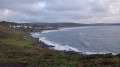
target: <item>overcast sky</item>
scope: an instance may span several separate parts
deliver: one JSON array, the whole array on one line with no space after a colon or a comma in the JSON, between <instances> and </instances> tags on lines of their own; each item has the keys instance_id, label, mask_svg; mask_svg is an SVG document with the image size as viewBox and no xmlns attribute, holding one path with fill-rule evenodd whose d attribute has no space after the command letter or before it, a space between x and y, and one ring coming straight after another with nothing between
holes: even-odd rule
<instances>
[{"instance_id":1,"label":"overcast sky","mask_svg":"<svg viewBox=\"0 0 120 67\"><path fill-rule=\"evenodd\" d=\"M120 0L0 0L0 19L1 21L4 20L18 22L70 22L87 23L120 23Z\"/></svg>"}]
</instances>

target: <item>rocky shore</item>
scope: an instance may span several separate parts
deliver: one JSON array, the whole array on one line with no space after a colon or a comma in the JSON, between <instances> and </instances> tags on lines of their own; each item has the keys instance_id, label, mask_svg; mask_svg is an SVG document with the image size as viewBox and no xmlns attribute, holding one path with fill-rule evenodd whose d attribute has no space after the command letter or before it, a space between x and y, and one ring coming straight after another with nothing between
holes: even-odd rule
<instances>
[{"instance_id":1,"label":"rocky shore","mask_svg":"<svg viewBox=\"0 0 120 67\"><path fill-rule=\"evenodd\" d=\"M56 47L52 45L49 45L45 43L38 38L33 37L33 38L35 42L36 44L37 42L37 46L40 48L49 49L54 49ZM70 54L84 54L81 52L77 52L71 49L72 50L66 51L67 50L62 50L62 52ZM44 30L39 30L38 32L42 33Z\"/></svg>"},{"instance_id":2,"label":"rocky shore","mask_svg":"<svg viewBox=\"0 0 120 67\"><path fill-rule=\"evenodd\" d=\"M55 46L45 44L45 43L40 40L38 39L40 38L34 38L34 40L38 45L38 47L46 49L54 49Z\"/></svg>"}]
</instances>

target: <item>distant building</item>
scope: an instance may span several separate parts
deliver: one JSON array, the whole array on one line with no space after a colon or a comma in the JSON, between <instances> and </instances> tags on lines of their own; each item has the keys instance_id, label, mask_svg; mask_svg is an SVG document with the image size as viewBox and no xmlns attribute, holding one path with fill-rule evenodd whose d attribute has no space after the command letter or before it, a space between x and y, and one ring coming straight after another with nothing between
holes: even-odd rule
<instances>
[{"instance_id":1,"label":"distant building","mask_svg":"<svg viewBox=\"0 0 120 67\"><path fill-rule=\"evenodd\" d=\"M11 25L8 27L19 28L23 28L27 29L28 28L33 28L31 26L23 25Z\"/></svg>"}]
</instances>

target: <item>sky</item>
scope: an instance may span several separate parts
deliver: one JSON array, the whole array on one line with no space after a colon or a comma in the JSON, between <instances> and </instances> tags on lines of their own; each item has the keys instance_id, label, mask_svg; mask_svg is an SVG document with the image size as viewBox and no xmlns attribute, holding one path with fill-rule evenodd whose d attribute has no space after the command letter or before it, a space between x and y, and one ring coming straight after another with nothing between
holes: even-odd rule
<instances>
[{"instance_id":1,"label":"sky","mask_svg":"<svg viewBox=\"0 0 120 67\"><path fill-rule=\"evenodd\" d=\"M67 22L84 23L120 23L120 0L0 0L0 21L6 20L7 21L20 22L18 23L27 22Z\"/></svg>"}]
</instances>

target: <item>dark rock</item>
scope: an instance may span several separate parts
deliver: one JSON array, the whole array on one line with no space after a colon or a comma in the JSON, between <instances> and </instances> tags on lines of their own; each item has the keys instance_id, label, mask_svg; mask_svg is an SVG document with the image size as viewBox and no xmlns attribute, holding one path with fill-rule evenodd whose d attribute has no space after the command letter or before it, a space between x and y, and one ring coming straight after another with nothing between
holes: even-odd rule
<instances>
[{"instance_id":1,"label":"dark rock","mask_svg":"<svg viewBox=\"0 0 120 67\"><path fill-rule=\"evenodd\" d=\"M37 43L40 48L51 49L53 49L55 46L45 44L44 42L39 40L39 38L34 38L35 42Z\"/></svg>"},{"instance_id":2,"label":"dark rock","mask_svg":"<svg viewBox=\"0 0 120 67\"><path fill-rule=\"evenodd\" d=\"M65 50L62 52L69 54L84 54L81 52L77 52L72 50L70 51L65 51Z\"/></svg>"}]
</instances>

